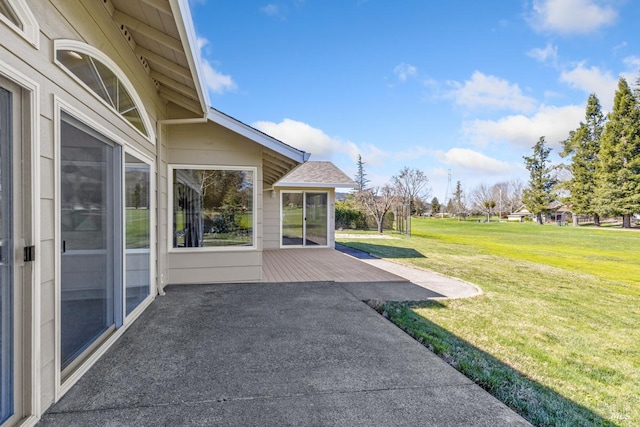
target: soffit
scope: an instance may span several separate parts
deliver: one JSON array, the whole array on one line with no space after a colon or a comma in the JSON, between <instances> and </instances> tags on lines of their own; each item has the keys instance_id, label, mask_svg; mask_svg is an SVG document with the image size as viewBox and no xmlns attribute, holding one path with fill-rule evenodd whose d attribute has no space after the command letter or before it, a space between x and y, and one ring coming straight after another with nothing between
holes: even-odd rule
<instances>
[{"instance_id":1,"label":"soffit","mask_svg":"<svg viewBox=\"0 0 640 427\"><path fill-rule=\"evenodd\" d=\"M299 163L277 152L267 148L263 148L262 156L263 172L263 179L265 186L272 186L285 175L299 165Z\"/></svg>"},{"instance_id":2,"label":"soffit","mask_svg":"<svg viewBox=\"0 0 640 427\"><path fill-rule=\"evenodd\" d=\"M194 113L201 117L206 110L206 100L202 89L197 70L198 59L194 56L192 42L186 34L192 26L190 19L185 19L182 15L180 1L176 0L103 0L105 6L131 48L156 86L162 98ZM185 5L187 14L189 7Z\"/></svg>"}]
</instances>

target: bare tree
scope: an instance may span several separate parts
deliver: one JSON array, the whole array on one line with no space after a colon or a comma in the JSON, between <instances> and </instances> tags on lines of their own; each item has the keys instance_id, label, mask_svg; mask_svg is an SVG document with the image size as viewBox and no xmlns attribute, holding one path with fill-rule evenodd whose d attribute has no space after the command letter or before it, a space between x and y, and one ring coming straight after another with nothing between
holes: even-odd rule
<instances>
[{"instance_id":1,"label":"bare tree","mask_svg":"<svg viewBox=\"0 0 640 427\"><path fill-rule=\"evenodd\" d=\"M509 206L510 213L514 212L522 206L522 196L524 188L524 183L519 180L515 179L508 182L508 190L507 203Z\"/></svg>"},{"instance_id":2,"label":"bare tree","mask_svg":"<svg viewBox=\"0 0 640 427\"><path fill-rule=\"evenodd\" d=\"M430 193L430 189L428 186L428 177L420 170L413 168L404 167L398 175L392 177L392 181L398 195L402 200L404 202L410 204L410 208L412 213L414 212L414 202L417 200L426 200Z\"/></svg>"},{"instance_id":3,"label":"bare tree","mask_svg":"<svg viewBox=\"0 0 640 427\"><path fill-rule=\"evenodd\" d=\"M487 214L487 221L489 221L491 213L499 197L499 189L496 185L490 186L484 183L481 183L473 190L471 195L473 206L477 210Z\"/></svg>"},{"instance_id":4,"label":"bare tree","mask_svg":"<svg viewBox=\"0 0 640 427\"><path fill-rule=\"evenodd\" d=\"M392 207L396 200L396 194L393 187L387 184L382 187L377 187L364 190L358 193L357 197L366 210L376 221L378 231L381 235L383 232L383 221L386 214Z\"/></svg>"}]
</instances>

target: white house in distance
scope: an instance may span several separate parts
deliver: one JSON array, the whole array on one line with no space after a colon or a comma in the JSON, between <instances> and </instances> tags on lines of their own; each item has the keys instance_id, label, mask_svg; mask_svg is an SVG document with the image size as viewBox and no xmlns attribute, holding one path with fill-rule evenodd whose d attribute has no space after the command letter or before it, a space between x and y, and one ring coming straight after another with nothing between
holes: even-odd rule
<instances>
[{"instance_id":1,"label":"white house in distance","mask_svg":"<svg viewBox=\"0 0 640 427\"><path fill-rule=\"evenodd\" d=\"M335 188L348 184L343 178L325 183L284 176L309 159L309 154L293 148L210 107L196 50L196 40L187 0L0 0L0 426L33 425L47 408L62 397L168 284L260 281L263 249L291 246L333 246L332 210ZM289 213L299 216L290 222Z\"/></svg>"}]
</instances>

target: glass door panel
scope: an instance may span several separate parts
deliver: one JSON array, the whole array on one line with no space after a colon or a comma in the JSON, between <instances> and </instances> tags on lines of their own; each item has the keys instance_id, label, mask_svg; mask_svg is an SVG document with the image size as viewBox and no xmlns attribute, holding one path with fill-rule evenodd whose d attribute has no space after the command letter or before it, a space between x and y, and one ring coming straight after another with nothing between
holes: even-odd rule
<instances>
[{"instance_id":1,"label":"glass door panel","mask_svg":"<svg viewBox=\"0 0 640 427\"><path fill-rule=\"evenodd\" d=\"M13 351L14 347L13 296L14 277L13 270L13 255L12 186L12 151L11 147L12 135L11 92L0 87L0 323L0 424L13 414Z\"/></svg>"},{"instance_id":2,"label":"glass door panel","mask_svg":"<svg viewBox=\"0 0 640 427\"><path fill-rule=\"evenodd\" d=\"M285 246L296 245L300 246L303 245L304 227L304 214L303 193L282 193L282 221L281 225L282 229L282 245Z\"/></svg>"},{"instance_id":3,"label":"glass door panel","mask_svg":"<svg viewBox=\"0 0 640 427\"><path fill-rule=\"evenodd\" d=\"M150 187L151 167L135 157L127 153L125 157L125 225L126 231L125 235L126 241L126 287L125 291L126 305L126 315L130 314L150 293L150 275L151 257L150 234Z\"/></svg>"},{"instance_id":4,"label":"glass door panel","mask_svg":"<svg viewBox=\"0 0 640 427\"><path fill-rule=\"evenodd\" d=\"M96 132L64 113L61 125L61 165L60 178L61 210L60 214L62 246L61 267L61 351L63 370L81 354L108 331L122 324L122 259L121 196L121 152L118 146L110 143Z\"/></svg>"},{"instance_id":5,"label":"glass door panel","mask_svg":"<svg viewBox=\"0 0 640 427\"><path fill-rule=\"evenodd\" d=\"M305 234L305 245L312 245L327 246L327 201L328 197L327 193L305 193L306 205L305 217L306 221Z\"/></svg>"}]
</instances>

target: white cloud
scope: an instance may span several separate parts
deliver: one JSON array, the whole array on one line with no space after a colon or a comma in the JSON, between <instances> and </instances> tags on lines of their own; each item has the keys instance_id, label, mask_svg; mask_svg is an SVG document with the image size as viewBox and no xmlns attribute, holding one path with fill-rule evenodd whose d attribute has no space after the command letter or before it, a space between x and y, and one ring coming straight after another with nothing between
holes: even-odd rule
<instances>
[{"instance_id":1,"label":"white cloud","mask_svg":"<svg viewBox=\"0 0 640 427\"><path fill-rule=\"evenodd\" d=\"M416 76L417 72L417 68L414 66L403 62L396 66L395 66L393 71L400 81L404 82L410 77Z\"/></svg>"},{"instance_id":2,"label":"white cloud","mask_svg":"<svg viewBox=\"0 0 640 427\"><path fill-rule=\"evenodd\" d=\"M617 20L618 14L613 7L605 5L601 5L602 1L594 0L533 0L533 9L530 22L533 27L538 30L545 30L568 34L585 34L596 30L604 26L611 25Z\"/></svg>"},{"instance_id":3,"label":"white cloud","mask_svg":"<svg viewBox=\"0 0 640 427\"><path fill-rule=\"evenodd\" d=\"M465 123L463 127L464 134L474 142L482 146L497 142L507 142L518 147L529 148L533 146L541 136L545 136L547 143L552 146L558 147L558 143L568 137L569 131L577 128L580 122L584 117L584 106L569 105L564 107L542 106L534 116L528 117L524 115L510 115L497 120L477 120Z\"/></svg>"},{"instance_id":4,"label":"white cloud","mask_svg":"<svg viewBox=\"0 0 640 427\"><path fill-rule=\"evenodd\" d=\"M237 86L230 75L223 74L214 68L208 60L204 58L203 51L209 42L206 38L198 37L197 42L198 50L200 54L202 69L204 75L204 79L208 89L212 92L218 94L235 90Z\"/></svg>"},{"instance_id":5,"label":"white cloud","mask_svg":"<svg viewBox=\"0 0 640 427\"><path fill-rule=\"evenodd\" d=\"M504 109L512 111L529 112L535 110L536 102L533 98L525 96L517 84L511 84L506 80L494 76L486 75L476 70L470 80L465 81L464 84L457 82L449 82L454 88L448 95L454 99L457 104L470 109L488 108L493 109Z\"/></svg>"},{"instance_id":6,"label":"white cloud","mask_svg":"<svg viewBox=\"0 0 640 427\"><path fill-rule=\"evenodd\" d=\"M558 48L550 43L549 43L543 48L534 48L527 52L527 55L535 59L540 62L545 63L550 62L548 63L554 64L557 62L558 54Z\"/></svg>"},{"instance_id":7,"label":"white cloud","mask_svg":"<svg viewBox=\"0 0 640 427\"><path fill-rule=\"evenodd\" d=\"M279 6L276 4L271 3L259 9L263 12L263 13L269 16L278 17L282 17L281 11Z\"/></svg>"},{"instance_id":8,"label":"white cloud","mask_svg":"<svg viewBox=\"0 0 640 427\"><path fill-rule=\"evenodd\" d=\"M506 162L489 157L479 152L470 149L462 148L452 148L446 152L441 151L437 152L438 159L449 165L460 166L468 170L474 171L486 174L502 174L513 170L513 166Z\"/></svg>"},{"instance_id":9,"label":"white cloud","mask_svg":"<svg viewBox=\"0 0 640 427\"><path fill-rule=\"evenodd\" d=\"M635 56L631 56L625 57L623 61L626 66L635 73L637 73L637 70L640 69L640 58L639 56Z\"/></svg>"},{"instance_id":10,"label":"white cloud","mask_svg":"<svg viewBox=\"0 0 640 427\"><path fill-rule=\"evenodd\" d=\"M596 93L604 110L608 112L611 108L614 94L617 87L617 78L613 76L610 72L602 70L594 66L587 68L584 63L579 63L574 69L562 72L560 76L560 81L567 84L572 87L583 91L587 94Z\"/></svg>"},{"instance_id":11,"label":"white cloud","mask_svg":"<svg viewBox=\"0 0 640 427\"><path fill-rule=\"evenodd\" d=\"M389 154L377 147L369 144L362 144L358 145L350 141L345 141L329 136L321 130L313 127L306 123L286 118L279 123L267 121L258 121L251 125L257 129L283 142L296 148L312 154L314 160L331 160L334 156L347 155L355 163L359 154L362 156L364 162L370 165L382 165Z\"/></svg>"}]
</instances>

